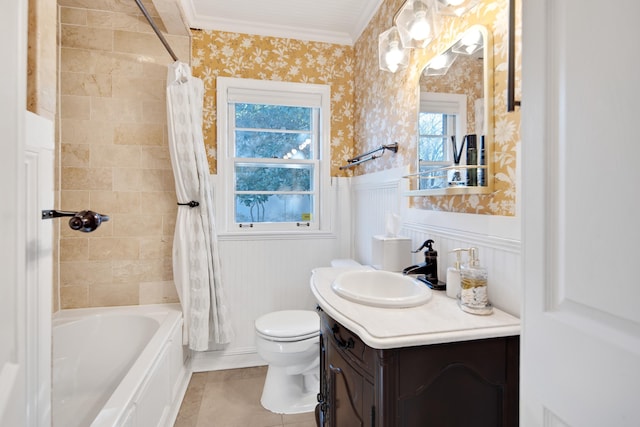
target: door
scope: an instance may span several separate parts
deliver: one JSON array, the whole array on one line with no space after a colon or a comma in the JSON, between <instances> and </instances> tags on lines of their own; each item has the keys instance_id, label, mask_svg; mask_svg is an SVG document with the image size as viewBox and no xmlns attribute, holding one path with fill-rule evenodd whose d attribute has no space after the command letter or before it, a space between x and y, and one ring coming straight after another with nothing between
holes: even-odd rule
<instances>
[{"instance_id":1,"label":"door","mask_svg":"<svg viewBox=\"0 0 640 427\"><path fill-rule=\"evenodd\" d=\"M27 419L27 404L26 345L25 338L26 316L24 284L25 266L25 236L22 218L25 210L23 165L26 68L27 6L26 0L3 2L0 17L0 57L2 61L2 77L0 83L0 197L0 308L0 426L29 426Z\"/></svg>"},{"instance_id":2,"label":"door","mask_svg":"<svg viewBox=\"0 0 640 427\"><path fill-rule=\"evenodd\" d=\"M638 221L640 170L637 159L640 155L640 142L635 134L640 113L640 27L637 22L640 6L638 0L621 0L611 3L593 0L523 0L522 146L523 172L523 271L524 295L521 388L521 425L526 427L553 426L640 426L640 279L638 275L640 228Z\"/></svg>"}]
</instances>

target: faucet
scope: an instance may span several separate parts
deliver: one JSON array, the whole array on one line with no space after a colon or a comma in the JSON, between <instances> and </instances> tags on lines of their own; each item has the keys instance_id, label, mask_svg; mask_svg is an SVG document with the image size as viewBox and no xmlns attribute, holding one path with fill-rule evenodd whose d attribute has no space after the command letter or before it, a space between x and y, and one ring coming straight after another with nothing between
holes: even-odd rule
<instances>
[{"instance_id":1,"label":"faucet","mask_svg":"<svg viewBox=\"0 0 640 427\"><path fill-rule=\"evenodd\" d=\"M416 253L421 251L422 249L427 248L424 253L425 257L425 261L405 268L402 272L405 275L411 274L416 275L424 275L424 277L417 278L422 281L426 281L430 287L438 287L439 285L437 270L437 251L434 250L432 246L434 241L430 239L425 241L421 247L411 252Z\"/></svg>"}]
</instances>

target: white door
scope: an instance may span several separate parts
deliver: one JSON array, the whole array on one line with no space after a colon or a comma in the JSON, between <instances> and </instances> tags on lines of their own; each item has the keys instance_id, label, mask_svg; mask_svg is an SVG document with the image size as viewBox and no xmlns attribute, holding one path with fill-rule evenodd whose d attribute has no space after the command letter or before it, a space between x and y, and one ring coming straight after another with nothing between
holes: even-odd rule
<instances>
[{"instance_id":1,"label":"white door","mask_svg":"<svg viewBox=\"0 0 640 427\"><path fill-rule=\"evenodd\" d=\"M599 427L640 426L640 184L640 139L637 134L640 118L640 2L636 0L605 2L598 0L523 0L522 150L523 168L523 271L525 289L523 319L521 383L521 425L528 427L550 426Z\"/></svg>"},{"instance_id":2,"label":"white door","mask_svg":"<svg viewBox=\"0 0 640 427\"><path fill-rule=\"evenodd\" d=\"M24 183L24 129L26 65L26 39L27 35L26 0L3 1L0 16L0 53L2 71L0 82L0 279L0 426L27 426L27 405L26 342L25 338L26 318L24 282L25 284L25 238L23 217L25 212Z\"/></svg>"}]
</instances>

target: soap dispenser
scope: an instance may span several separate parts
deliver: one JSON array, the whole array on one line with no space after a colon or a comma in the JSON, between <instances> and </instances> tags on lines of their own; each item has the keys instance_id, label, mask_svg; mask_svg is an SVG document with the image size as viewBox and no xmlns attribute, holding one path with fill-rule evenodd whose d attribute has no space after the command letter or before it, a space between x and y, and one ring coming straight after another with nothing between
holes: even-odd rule
<instances>
[{"instance_id":1,"label":"soap dispenser","mask_svg":"<svg viewBox=\"0 0 640 427\"><path fill-rule=\"evenodd\" d=\"M450 253L455 253L456 259L453 266L451 266L447 269L446 282L446 293L448 297L455 298L459 298L461 283L460 266L461 268L461 253L469 250L461 247L450 251Z\"/></svg>"},{"instance_id":2,"label":"soap dispenser","mask_svg":"<svg viewBox=\"0 0 640 427\"><path fill-rule=\"evenodd\" d=\"M486 268L482 267L478 258L478 248L469 248L469 263L461 266L460 272L461 278L461 286L459 303L462 310L469 313L483 315L488 315L492 313L493 309L488 299L487 278L488 276Z\"/></svg>"}]
</instances>

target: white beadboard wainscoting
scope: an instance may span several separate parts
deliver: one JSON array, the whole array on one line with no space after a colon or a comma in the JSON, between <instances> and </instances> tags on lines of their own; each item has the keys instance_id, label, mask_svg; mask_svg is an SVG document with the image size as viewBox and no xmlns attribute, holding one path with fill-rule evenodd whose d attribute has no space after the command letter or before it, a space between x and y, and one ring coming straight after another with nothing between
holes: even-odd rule
<instances>
[{"instance_id":1,"label":"white beadboard wainscoting","mask_svg":"<svg viewBox=\"0 0 640 427\"><path fill-rule=\"evenodd\" d=\"M219 234L219 242L222 276L235 338L232 343L214 351L192 353L192 368L195 372L255 366L265 364L256 354L254 322L260 316L269 312L288 309L315 309L315 301L311 292L309 283L312 269L321 266L328 266L333 258L347 258L351 256L351 215L349 178L333 178L330 193L332 207L331 224L332 232L328 234L310 233L308 237L261 234L231 235ZM216 177L212 176L212 181L215 189Z\"/></svg>"},{"instance_id":2,"label":"white beadboard wainscoting","mask_svg":"<svg viewBox=\"0 0 640 427\"><path fill-rule=\"evenodd\" d=\"M443 282L446 278L446 268L455 261L449 250L460 247L478 247L481 262L489 271L489 298L495 306L519 317L522 294L520 275L520 218L440 212L409 208L411 199L403 195L407 188L407 181L401 177L407 173L407 168L396 168L352 178L333 178L332 183L332 234L313 235L305 239L258 235L221 235L219 244L223 277L235 335L233 343L214 351L199 352L192 355L192 365L194 372L261 365L265 363L256 355L254 324L256 318L268 312L286 309L314 309L315 302L308 286L312 268L329 265L331 258L352 258L363 264L371 264L371 243L373 235L385 234L385 216L391 212L401 216L403 224L400 234L411 239L415 250L427 239L435 240L434 248L439 252L438 275ZM423 262L422 253L414 255L414 262Z\"/></svg>"}]
</instances>

